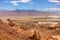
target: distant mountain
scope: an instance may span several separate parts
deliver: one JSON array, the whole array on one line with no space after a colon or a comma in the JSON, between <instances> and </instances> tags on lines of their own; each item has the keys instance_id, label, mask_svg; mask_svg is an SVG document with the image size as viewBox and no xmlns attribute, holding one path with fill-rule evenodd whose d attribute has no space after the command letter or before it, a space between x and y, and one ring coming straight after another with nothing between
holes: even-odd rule
<instances>
[{"instance_id":1,"label":"distant mountain","mask_svg":"<svg viewBox=\"0 0 60 40\"><path fill-rule=\"evenodd\" d=\"M21 10L17 9L15 10L0 10L0 16L44 16L55 15L57 13L53 14L55 13L44 12L33 10Z\"/></svg>"}]
</instances>

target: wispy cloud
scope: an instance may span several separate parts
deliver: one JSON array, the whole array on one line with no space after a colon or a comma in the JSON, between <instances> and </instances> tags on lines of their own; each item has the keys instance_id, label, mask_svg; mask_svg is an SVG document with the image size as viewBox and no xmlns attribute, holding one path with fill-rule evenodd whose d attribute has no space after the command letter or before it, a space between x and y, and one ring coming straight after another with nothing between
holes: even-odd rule
<instances>
[{"instance_id":1,"label":"wispy cloud","mask_svg":"<svg viewBox=\"0 0 60 40\"><path fill-rule=\"evenodd\" d=\"M47 0L50 2L54 2L55 3L60 2L60 0Z\"/></svg>"},{"instance_id":2,"label":"wispy cloud","mask_svg":"<svg viewBox=\"0 0 60 40\"><path fill-rule=\"evenodd\" d=\"M56 6L60 5L60 0L48 0L48 2L55 3L51 6Z\"/></svg>"},{"instance_id":3,"label":"wispy cloud","mask_svg":"<svg viewBox=\"0 0 60 40\"><path fill-rule=\"evenodd\" d=\"M32 0L13 0L9 2L12 3L12 4L17 6L19 2L20 3L31 3ZM8 1L7 0L7 2L8 2Z\"/></svg>"},{"instance_id":4,"label":"wispy cloud","mask_svg":"<svg viewBox=\"0 0 60 40\"><path fill-rule=\"evenodd\" d=\"M44 8L44 11L48 11L52 12L56 11L60 11L60 8Z\"/></svg>"}]
</instances>

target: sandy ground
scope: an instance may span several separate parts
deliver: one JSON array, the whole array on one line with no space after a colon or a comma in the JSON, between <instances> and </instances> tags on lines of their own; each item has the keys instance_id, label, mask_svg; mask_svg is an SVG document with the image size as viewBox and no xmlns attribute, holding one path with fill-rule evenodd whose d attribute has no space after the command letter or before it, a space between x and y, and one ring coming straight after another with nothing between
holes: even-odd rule
<instances>
[{"instance_id":1,"label":"sandy ground","mask_svg":"<svg viewBox=\"0 0 60 40\"><path fill-rule=\"evenodd\" d=\"M58 36L53 36L54 38L58 38L60 40L60 35L56 35Z\"/></svg>"}]
</instances>

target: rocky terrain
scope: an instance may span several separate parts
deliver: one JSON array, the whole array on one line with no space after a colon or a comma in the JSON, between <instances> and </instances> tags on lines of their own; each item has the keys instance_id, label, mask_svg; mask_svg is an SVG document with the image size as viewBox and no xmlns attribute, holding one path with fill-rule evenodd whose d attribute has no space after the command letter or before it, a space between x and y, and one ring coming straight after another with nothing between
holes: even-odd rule
<instances>
[{"instance_id":1,"label":"rocky terrain","mask_svg":"<svg viewBox=\"0 0 60 40\"><path fill-rule=\"evenodd\" d=\"M60 36L59 37L60 33L60 25L58 24L53 27L50 27L50 24L43 24L45 25L41 24L37 24L37 22L22 22L18 25L15 24L12 20L8 19L7 18L7 23L0 19L0 40L60 40L59 38Z\"/></svg>"}]
</instances>

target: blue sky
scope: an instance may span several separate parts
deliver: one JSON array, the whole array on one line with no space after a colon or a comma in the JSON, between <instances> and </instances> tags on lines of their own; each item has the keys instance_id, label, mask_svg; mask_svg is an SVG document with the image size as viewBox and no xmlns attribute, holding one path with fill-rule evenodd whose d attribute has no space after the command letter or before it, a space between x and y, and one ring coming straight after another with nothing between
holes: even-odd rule
<instances>
[{"instance_id":1,"label":"blue sky","mask_svg":"<svg viewBox=\"0 0 60 40\"><path fill-rule=\"evenodd\" d=\"M29 10L33 10L46 11L60 11L60 0L0 0L0 10L4 9L9 10L13 10L18 9L23 10L21 9Z\"/></svg>"}]
</instances>

